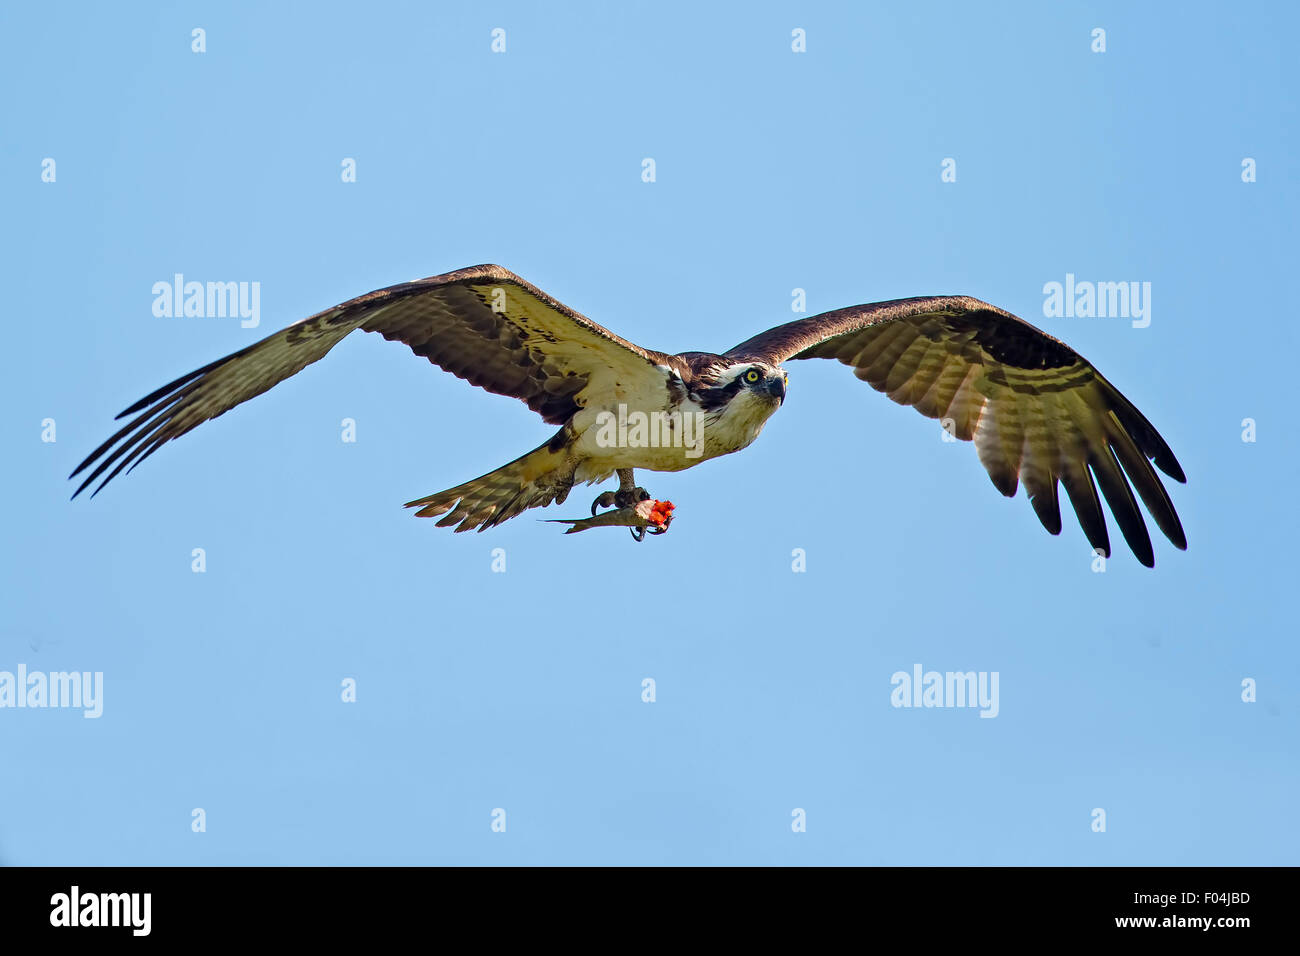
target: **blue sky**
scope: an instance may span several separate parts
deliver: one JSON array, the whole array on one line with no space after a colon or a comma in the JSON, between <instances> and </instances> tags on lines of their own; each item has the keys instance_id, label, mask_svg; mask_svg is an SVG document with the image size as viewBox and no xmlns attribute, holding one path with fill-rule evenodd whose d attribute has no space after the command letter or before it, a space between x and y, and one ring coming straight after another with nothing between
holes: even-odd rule
<instances>
[{"instance_id":1,"label":"blue sky","mask_svg":"<svg viewBox=\"0 0 1300 956\"><path fill-rule=\"evenodd\" d=\"M36 864L1295 864L1299 662L1293 621L1298 449L1289 362L1298 335L1285 298L1297 256L1296 10L1289 5L967 4L530 4L9 6L0 11L0 66L8 96L0 129L8 347L0 354L6 489L0 670L103 672L103 711L0 708L0 862ZM170 446L94 500L69 501L69 471L111 431L113 415L161 384L355 294L481 262L498 262L631 340L667 351L726 348L790 317L792 289L805 289L809 313L901 296L964 293L998 304L1064 339L1098 366L1162 431L1190 478L1171 490L1191 546L1182 554L1158 538L1153 571L1118 547L1102 574L1069 511L1060 537L1046 535L1024 499L997 495L972 450L829 363L791 363L790 397L753 448L684 473L640 478L678 511L670 534L635 546L621 530L568 536L534 519L582 515L595 488L486 534L453 536L399 506L510 461L552 432L519 402L478 391L377 336L352 336L318 365ZM259 282L261 323L155 317L151 287L179 272L192 279ZM891 675L915 667L999 674L999 712L891 707ZM1044 285L1064 278L1151 283L1151 320L1043 317Z\"/></svg>"}]
</instances>

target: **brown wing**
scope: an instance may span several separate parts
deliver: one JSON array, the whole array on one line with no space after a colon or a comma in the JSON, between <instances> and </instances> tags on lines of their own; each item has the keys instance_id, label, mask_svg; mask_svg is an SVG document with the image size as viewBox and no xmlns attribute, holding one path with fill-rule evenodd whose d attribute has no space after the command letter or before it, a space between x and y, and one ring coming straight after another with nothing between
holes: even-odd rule
<instances>
[{"instance_id":1,"label":"brown wing","mask_svg":"<svg viewBox=\"0 0 1300 956\"><path fill-rule=\"evenodd\" d=\"M73 498L116 463L94 494L129 464L133 468L165 443L263 392L321 358L346 335L359 328L406 344L419 356L488 391L520 398L552 425L563 423L584 403L587 391L613 384L635 385L640 375L661 383L663 374L654 368L667 357L627 342L499 266L481 265L372 292L302 320L265 339L163 386L116 416L136 416L83 461L70 478L95 464Z\"/></svg>"},{"instance_id":2,"label":"brown wing","mask_svg":"<svg viewBox=\"0 0 1300 956\"><path fill-rule=\"evenodd\" d=\"M1178 549L1187 548L1180 520L1151 462L1179 482L1187 480L1171 450L1147 419L1088 362L1063 343L1004 311L969 297L922 297L854 307L791 322L756 336L727 352L729 358L761 360L776 366L789 359L833 358L853 367L855 375L900 404L910 405L927 417L940 419L956 438L974 441L980 459L998 490L1010 498L1022 482L1037 516L1052 535L1061 530L1057 483L1063 484L1090 544L1110 556L1109 538L1098 494L1099 487L1135 555L1146 567L1155 564L1150 538L1125 473L1160 529Z\"/></svg>"}]
</instances>

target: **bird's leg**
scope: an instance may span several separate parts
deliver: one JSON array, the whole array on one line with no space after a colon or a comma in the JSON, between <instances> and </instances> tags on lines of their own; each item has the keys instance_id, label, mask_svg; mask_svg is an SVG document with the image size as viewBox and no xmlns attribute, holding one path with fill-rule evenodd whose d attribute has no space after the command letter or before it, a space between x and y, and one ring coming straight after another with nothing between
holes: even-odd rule
<instances>
[{"instance_id":1,"label":"bird's leg","mask_svg":"<svg viewBox=\"0 0 1300 956\"><path fill-rule=\"evenodd\" d=\"M617 507L622 508L631 507L651 497L645 489L635 485L634 472L631 468L617 470L620 481L620 489L614 493L614 502ZM635 541L640 542L645 538L646 528L629 528L630 532Z\"/></svg>"},{"instance_id":2,"label":"bird's leg","mask_svg":"<svg viewBox=\"0 0 1300 956\"><path fill-rule=\"evenodd\" d=\"M634 472L632 468L617 470L620 482L620 488L614 495L614 503L618 508L633 506L650 498L649 494L645 489L635 485Z\"/></svg>"},{"instance_id":3,"label":"bird's leg","mask_svg":"<svg viewBox=\"0 0 1300 956\"><path fill-rule=\"evenodd\" d=\"M602 493L593 501L591 512L594 517L599 508L609 508L613 507L622 508L632 506L649 498L649 494L644 489L635 486L634 473L632 468L617 470L620 482L620 486L617 492L607 491Z\"/></svg>"}]
</instances>

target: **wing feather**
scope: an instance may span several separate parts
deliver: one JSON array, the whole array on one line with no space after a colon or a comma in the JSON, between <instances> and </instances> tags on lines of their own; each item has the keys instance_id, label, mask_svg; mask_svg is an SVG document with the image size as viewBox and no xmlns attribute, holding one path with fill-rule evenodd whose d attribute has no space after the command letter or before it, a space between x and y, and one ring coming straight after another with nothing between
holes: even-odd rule
<instances>
[{"instance_id":1,"label":"wing feather","mask_svg":"<svg viewBox=\"0 0 1300 956\"><path fill-rule=\"evenodd\" d=\"M364 295L302 320L254 344L170 382L130 406L117 417L136 416L80 463L70 478L90 469L73 498L117 463L95 489L95 495L126 466L134 467L170 440L260 394L320 359L351 332L361 329L407 345L415 353L476 386L523 400L551 424L565 423L584 403L587 389L602 390L617 382L630 387L663 382L657 365L673 362L669 356L633 345L499 266L483 265L390 287Z\"/></svg>"},{"instance_id":2,"label":"wing feather","mask_svg":"<svg viewBox=\"0 0 1300 956\"><path fill-rule=\"evenodd\" d=\"M1094 550L1108 557L1111 553L1108 533L1097 490L1088 466L1080 461L1071 459L1066 462L1060 483L1065 487L1068 497L1087 539Z\"/></svg>"},{"instance_id":3,"label":"wing feather","mask_svg":"<svg viewBox=\"0 0 1300 956\"><path fill-rule=\"evenodd\" d=\"M1186 477L1168 445L1144 416L1089 363L1063 343L1010 314L970 297L921 297L854 307L794 321L762 333L726 352L727 358L780 364L791 359L832 358L852 367L855 375L901 404L911 405L928 417L941 419L956 438L974 441L977 455L997 490L1010 498L1022 484L1040 522L1053 535L1061 531L1058 483L1063 485L1089 543L1109 556L1110 544L1102 504L1103 497L1138 561L1152 566L1154 554L1138 498L1175 548L1186 549L1186 536L1156 467L1180 483Z\"/></svg>"},{"instance_id":4,"label":"wing feather","mask_svg":"<svg viewBox=\"0 0 1300 956\"><path fill-rule=\"evenodd\" d=\"M1035 513L1047 531L1053 535L1059 534L1062 528L1058 494L1059 462L1060 454L1047 423L1047 412L1044 403L1024 403L1025 424L1019 476Z\"/></svg>"}]
</instances>

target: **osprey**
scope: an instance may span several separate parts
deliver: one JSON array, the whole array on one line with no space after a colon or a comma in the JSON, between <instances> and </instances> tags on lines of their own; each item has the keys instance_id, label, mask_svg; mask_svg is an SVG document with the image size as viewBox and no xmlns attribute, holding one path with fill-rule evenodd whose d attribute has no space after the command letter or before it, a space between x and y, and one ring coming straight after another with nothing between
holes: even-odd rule
<instances>
[{"instance_id":1,"label":"osprey","mask_svg":"<svg viewBox=\"0 0 1300 956\"><path fill-rule=\"evenodd\" d=\"M132 469L165 443L267 390L320 358L358 328L405 344L416 354L486 391L517 397L559 430L539 447L482 477L406 504L422 517L442 516L437 525L484 531L529 509L564 501L573 485L619 477L619 490L598 496L592 507L629 507L649 497L635 482L634 470L675 471L748 447L787 396L787 360L835 359L888 398L936 419L957 439L971 440L996 489L1010 498L1021 483L1040 522L1053 536L1062 530L1057 483L1062 485L1093 549L1111 555L1098 486L1137 560L1153 567L1153 548L1132 488L1169 541L1185 550L1185 532L1153 464L1180 483L1187 480L1171 449L1144 416L1086 360L1058 340L1004 311L967 296L920 297L856 306L789 322L755 336L723 353L689 352L672 355L634 345L562 304L501 266L482 265L375 291L326 310L155 390L116 417L135 416L80 464L70 478L94 466L73 497L110 469L94 493L129 465ZM662 428L622 427L637 416Z\"/></svg>"}]
</instances>

